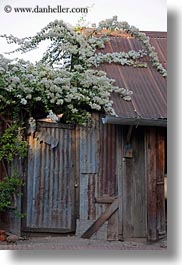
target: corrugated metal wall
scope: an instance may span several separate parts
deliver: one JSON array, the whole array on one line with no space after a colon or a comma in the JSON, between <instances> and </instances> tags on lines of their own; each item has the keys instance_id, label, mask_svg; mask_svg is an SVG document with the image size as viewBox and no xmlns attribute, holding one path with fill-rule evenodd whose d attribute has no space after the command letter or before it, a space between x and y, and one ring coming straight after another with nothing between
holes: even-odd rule
<instances>
[{"instance_id":1,"label":"corrugated metal wall","mask_svg":"<svg viewBox=\"0 0 182 265\"><path fill-rule=\"evenodd\" d=\"M40 139L32 136L29 137L28 171L27 184L27 207L26 223L24 229L25 230L53 231L69 232L75 229L74 213L75 209L74 200L74 185L75 169L74 171L75 160L74 139L75 135L71 129L61 129L50 124L40 123L40 132L43 132L58 140L59 142L57 147L51 149L50 145L49 145L44 142L40 142Z\"/></svg>"},{"instance_id":2,"label":"corrugated metal wall","mask_svg":"<svg viewBox=\"0 0 182 265\"><path fill-rule=\"evenodd\" d=\"M113 125L103 125L96 116L94 124L91 128L80 128L80 192L80 196L85 197L83 200L81 198L80 209L80 219L91 219L93 220L99 217L99 216L105 209L106 205L97 204L92 203L96 197L109 196L113 196L117 195L116 167L116 133L117 127Z\"/></svg>"},{"instance_id":3,"label":"corrugated metal wall","mask_svg":"<svg viewBox=\"0 0 182 265\"><path fill-rule=\"evenodd\" d=\"M59 141L58 146L52 149L44 142L40 142L39 136L34 137L32 134L29 138L28 169L27 176L27 195L25 209L27 213L24 223L24 230L39 231L71 231L75 230L75 222L76 218L84 222L97 219L109 205L102 203L95 203L95 198L105 196L110 196L112 197L117 195L117 151L116 138L118 127L113 125L103 125L99 114L93 114L93 121L92 125L86 127L78 126L74 129L68 128L62 128L53 124L40 122L39 125L39 131L49 135Z\"/></svg>"},{"instance_id":4,"label":"corrugated metal wall","mask_svg":"<svg viewBox=\"0 0 182 265\"><path fill-rule=\"evenodd\" d=\"M121 140L121 128L114 125L103 125L101 121L101 117L97 115L93 115L94 120L92 126L86 128L80 127L78 131L79 137L79 149L78 149L80 160L80 173L79 171L80 179L79 181L80 185L80 199L79 216L77 224L77 234L82 233L88 228L88 226L102 214L110 204L102 202L97 202L97 198L114 197L118 194L118 186L117 182L119 163L121 164L121 155L118 163L117 156L118 150L121 150L121 146L117 146L119 136ZM117 231L118 227L117 224L118 220L117 212L115 216L110 220L99 230L103 231L97 233L99 238L107 239L109 232L113 226L113 220L116 219L115 227Z\"/></svg>"},{"instance_id":5,"label":"corrugated metal wall","mask_svg":"<svg viewBox=\"0 0 182 265\"><path fill-rule=\"evenodd\" d=\"M29 138L28 170L27 174L26 197L26 202L24 206L24 212L26 212L26 217L24 220L23 230L37 232L68 232L75 231L77 235L81 235L93 222L99 218L115 198L119 197L119 208L99 230L94 236L99 238L108 239L115 239L133 237L146 237L148 226L151 226L153 209L151 205L153 195L157 203L155 214L159 213L155 229L157 229L158 224L163 222L163 213L160 206L159 200L162 200L162 187L155 189L155 194L151 194L150 185L155 179L152 172L156 173L156 164L153 169L151 152L147 151L149 140L146 141L146 128L133 128L130 135L130 126L108 125L102 124L101 117L97 114L93 114L93 121L91 125L86 127L78 126L72 128L68 126L65 128L60 125L42 122L39 123L39 132L43 132L54 139L58 139L58 145L54 148L39 139L39 135L35 137L32 134ZM154 134L155 140L149 145L154 144L152 156L161 158L157 163L157 167L160 173L160 179L162 179L163 170L161 167L164 159L161 150L163 143L160 137L160 129L158 129L158 140ZM160 149L156 148L156 140L159 143ZM147 222L147 215L150 220Z\"/></svg>"}]
</instances>

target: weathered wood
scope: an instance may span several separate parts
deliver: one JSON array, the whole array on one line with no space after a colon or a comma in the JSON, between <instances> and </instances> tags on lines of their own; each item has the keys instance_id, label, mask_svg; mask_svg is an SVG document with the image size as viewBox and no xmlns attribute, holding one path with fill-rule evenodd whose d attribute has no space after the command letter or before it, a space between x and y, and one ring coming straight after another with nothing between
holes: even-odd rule
<instances>
[{"instance_id":1,"label":"weathered wood","mask_svg":"<svg viewBox=\"0 0 182 265\"><path fill-rule=\"evenodd\" d=\"M110 204L116 199L117 199L117 196L112 197L108 196L104 196L102 197L96 197L95 199L95 203L99 203Z\"/></svg>"},{"instance_id":2,"label":"weathered wood","mask_svg":"<svg viewBox=\"0 0 182 265\"><path fill-rule=\"evenodd\" d=\"M119 236L118 238L118 211L117 211L109 218L108 223L107 239L108 240L116 240L114 241L118 240Z\"/></svg>"},{"instance_id":3,"label":"weathered wood","mask_svg":"<svg viewBox=\"0 0 182 265\"><path fill-rule=\"evenodd\" d=\"M157 217L157 228L158 238L159 238L165 235L165 229L166 231L165 222L165 201L164 184L164 180L165 160L165 147L164 132L160 130L157 130L157 139L156 162L156 185L157 185L156 189L156 193L157 201L156 200L157 206L156 204L157 211L156 209Z\"/></svg>"},{"instance_id":4,"label":"weathered wood","mask_svg":"<svg viewBox=\"0 0 182 265\"><path fill-rule=\"evenodd\" d=\"M120 126L118 126L117 133L116 137L118 138L116 140L119 147L119 148L115 149L117 150L117 178L118 196L119 201L118 216L118 222L117 226L118 230L118 240L123 240L123 176L125 173L125 168L124 164L125 158L122 159L123 133L123 128Z\"/></svg>"},{"instance_id":5,"label":"weathered wood","mask_svg":"<svg viewBox=\"0 0 182 265\"><path fill-rule=\"evenodd\" d=\"M148 241L155 241L157 238L157 231L156 229L157 225L156 220L157 222L156 213L156 130L155 128L151 128L147 130L146 140L147 156L146 166L147 168L147 227L148 225L147 232L147 237Z\"/></svg>"},{"instance_id":6,"label":"weathered wood","mask_svg":"<svg viewBox=\"0 0 182 265\"><path fill-rule=\"evenodd\" d=\"M142 237L146 237L146 195L145 172L145 167L144 144L144 128L134 128L132 136L130 140L131 145L133 150L133 158L128 158L124 157L123 166L123 226L123 238ZM127 131L125 131L124 144L127 140Z\"/></svg>"},{"instance_id":7,"label":"weathered wood","mask_svg":"<svg viewBox=\"0 0 182 265\"><path fill-rule=\"evenodd\" d=\"M88 198L88 219L90 220L94 220L96 219L95 208L95 204L94 200L95 196L95 183L97 178L97 174L96 174L92 173L94 174L89 174L88 183L88 195L89 193Z\"/></svg>"},{"instance_id":8,"label":"weathered wood","mask_svg":"<svg viewBox=\"0 0 182 265\"><path fill-rule=\"evenodd\" d=\"M133 125L130 125L127 133L127 143L131 142L130 141L133 128Z\"/></svg>"},{"instance_id":9,"label":"weathered wood","mask_svg":"<svg viewBox=\"0 0 182 265\"><path fill-rule=\"evenodd\" d=\"M119 204L119 200L117 198L106 210L90 227L82 234L81 238L90 238L94 233L98 231L98 230L104 223L104 222L108 220L111 216L118 208Z\"/></svg>"},{"instance_id":10,"label":"weathered wood","mask_svg":"<svg viewBox=\"0 0 182 265\"><path fill-rule=\"evenodd\" d=\"M88 218L88 184L89 174L80 174L80 205L79 216L81 220L87 220Z\"/></svg>"}]
</instances>

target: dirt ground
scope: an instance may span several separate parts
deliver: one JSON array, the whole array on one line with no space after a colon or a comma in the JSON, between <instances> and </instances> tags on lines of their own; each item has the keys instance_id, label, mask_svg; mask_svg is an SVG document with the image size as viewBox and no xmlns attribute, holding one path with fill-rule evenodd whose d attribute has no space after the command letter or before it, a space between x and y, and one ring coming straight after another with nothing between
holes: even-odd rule
<instances>
[{"instance_id":1,"label":"dirt ground","mask_svg":"<svg viewBox=\"0 0 182 265\"><path fill-rule=\"evenodd\" d=\"M165 239L159 241L154 243L142 242L126 241L122 242L118 241L110 241L98 240L82 239L75 236L59 237L48 236L46 237L35 237L27 238L24 240L19 240L15 243L7 243L6 241L0 242L0 250L57 250L82 250L86 249L97 250L154 250L166 252L167 250L167 240Z\"/></svg>"}]
</instances>

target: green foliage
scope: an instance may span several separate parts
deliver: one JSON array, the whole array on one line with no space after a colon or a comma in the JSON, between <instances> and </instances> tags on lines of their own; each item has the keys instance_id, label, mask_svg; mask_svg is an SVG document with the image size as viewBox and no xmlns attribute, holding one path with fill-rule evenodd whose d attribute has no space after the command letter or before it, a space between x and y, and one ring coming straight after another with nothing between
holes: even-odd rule
<instances>
[{"instance_id":1,"label":"green foliage","mask_svg":"<svg viewBox=\"0 0 182 265\"><path fill-rule=\"evenodd\" d=\"M12 162L15 157L18 156L22 158L23 158L26 156L27 152L27 147L26 142L22 140L21 131L20 127L19 129L16 123L9 128L6 129L4 133L0 139L0 160L4 160L3 159L9 162Z\"/></svg>"},{"instance_id":2,"label":"green foliage","mask_svg":"<svg viewBox=\"0 0 182 265\"><path fill-rule=\"evenodd\" d=\"M9 207L14 206L13 204L14 202L14 197L17 196L17 192L18 194L21 186L22 186L22 182L19 177L18 179L17 173L12 176L5 177L1 182L0 180L0 211L4 211L5 210Z\"/></svg>"}]
</instances>

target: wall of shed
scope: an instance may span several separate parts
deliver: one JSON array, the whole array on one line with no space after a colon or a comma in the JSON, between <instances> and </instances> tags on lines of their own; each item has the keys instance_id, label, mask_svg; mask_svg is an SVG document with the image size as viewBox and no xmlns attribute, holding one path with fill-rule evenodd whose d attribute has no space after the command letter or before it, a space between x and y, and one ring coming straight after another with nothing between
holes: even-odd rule
<instances>
[{"instance_id":1,"label":"wall of shed","mask_svg":"<svg viewBox=\"0 0 182 265\"><path fill-rule=\"evenodd\" d=\"M94 202L96 198L112 197L117 196L120 202L118 211L102 226L94 236L99 238L110 239L144 238L152 241L158 239L166 233L165 228L164 193L164 181L165 145L166 129L149 127L138 127L110 125L104 125L97 121L93 127L79 136L81 145L79 149L81 154L81 163L84 164L80 168L80 213L77 224L78 234L82 231L86 230L91 224L95 220L103 213L110 204ZM86 170L84 165L90 165Z\"/></svg>"},{"instance_id":2,"label":"wall of shed","mask_svg":"<svg viewBox=\"0 0 182 265\"><path fill-rule=\"evenodd\" d=\"M23 204L22 211L27 214L23 221L22 230L34 232L68 232L75 231L79 237L93 222L99 218L102 214L111 204L106 198L119 198L119 208L100 228L92 237L93 238L114 240L138 237L152 240L165 231L164 225L163 204L163 195L164 145L164 132L160 129L140 127L136 128L128 126L102 124L100 115L93 113L93 120L92 124L85 127L79 126L73 127L41 122L39 122L39 132L44 130L51 136L59 141L58 145L51 149L49 144L42 141L35 135L29 135L29 148L28 159L27 176L23 199ZM20 227L19 223L16 227Z\"/></svg>"}]
</instances>

